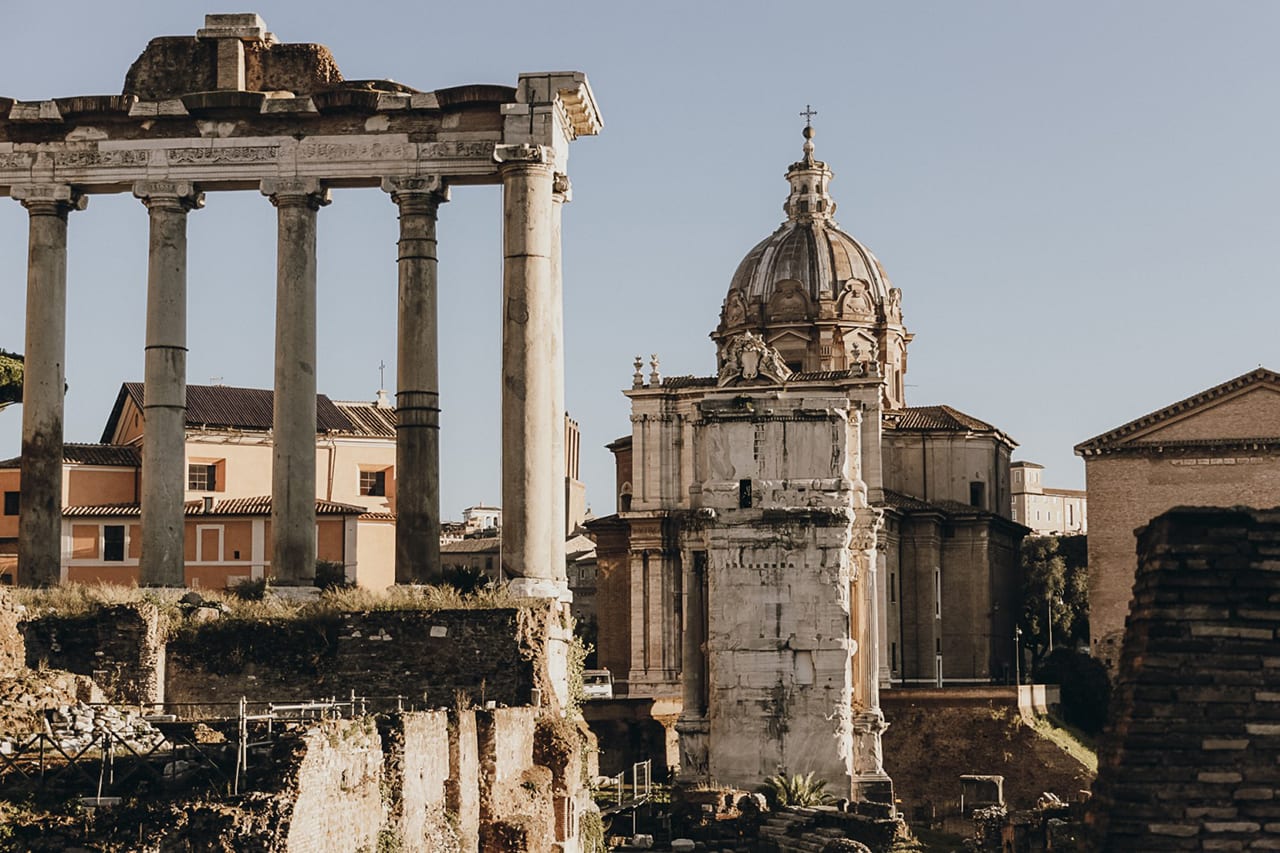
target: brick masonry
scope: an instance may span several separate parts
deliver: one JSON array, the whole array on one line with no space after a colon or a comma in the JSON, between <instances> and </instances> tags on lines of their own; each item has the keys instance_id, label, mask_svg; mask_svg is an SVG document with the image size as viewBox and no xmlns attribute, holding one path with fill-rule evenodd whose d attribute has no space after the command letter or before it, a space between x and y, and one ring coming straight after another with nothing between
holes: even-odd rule
<instances>
[{"instance_id":1,"label":"brick masonry","mask_svg":"<svg viewBox=\"0 0 1280 853\"><path fill-rule=\"evenodd\" d=\"M243 695L251 701L286 701L355 694L382 699L381 707L392 706L396 696L403 696L405 707L430 708L452 707L461 699L480 705L489 701L508 706L529 705L534 687L541 687L545 702L553 695L543 682L548 611L525 609L422 612L416 611L382 611L340 614L318 619L246 622L214 621L169 642L166 654L166 701L184 716L223 713Z\"/></svg>"},{"instance_id":2,"label":"brick masonry","mask_svg":"<svg viewBox=\"0 0 1280 853\"><path fill-rule=\"evenodd\" d=\"M19 623L25 642L26 665L32 668L50 667L90 677L101 687L106 701L126 704L153 703L163 700L164 659L158 612L153 605L108 605L87 613L63 616L49 614Z\"/></svg>"},{"instance_id":3,"label":"brick masonry","mask_svg":"<svg viewBox=\"0 0 1280 853\"><path fill-rule=\"evenodd\" d=\"M1138 566L1109 724L1099 748L1099 772L1087 817L1098 851L1242 850L1280 849L1280 610L1280 510L1178 508L1156 518L1140 532Z\"/></svg>"}]
</instances>

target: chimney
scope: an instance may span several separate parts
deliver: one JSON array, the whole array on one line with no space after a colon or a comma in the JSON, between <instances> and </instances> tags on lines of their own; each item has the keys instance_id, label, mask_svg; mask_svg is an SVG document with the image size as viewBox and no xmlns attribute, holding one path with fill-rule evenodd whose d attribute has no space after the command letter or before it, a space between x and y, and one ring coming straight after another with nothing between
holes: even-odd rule
<instances>
[{"instance_id":1,"label":"chimney","mask_svg":"<svg viewBox=\"0 0 1280 853\"><path fill-rule=\"evenodd\" d=\"M211 513L213 511L214 499L212 495L205 495L203 498L203 512L207 514Z\"/></svg>"}]
</instances>

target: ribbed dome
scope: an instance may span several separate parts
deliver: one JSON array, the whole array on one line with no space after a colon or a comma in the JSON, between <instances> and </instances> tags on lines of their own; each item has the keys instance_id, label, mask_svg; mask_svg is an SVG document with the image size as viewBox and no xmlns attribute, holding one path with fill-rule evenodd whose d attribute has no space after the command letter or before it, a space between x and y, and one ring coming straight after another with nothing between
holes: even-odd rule
<instances>
[{"instance_id":1,"label":"ribbed dome","mask_svg":"<svg viewBox=\"0 0 1280 853\"><path fill-rule=\"evenodd\" d=\"M766 302L774 296L781 282L796 281L803 283L810 301L837 299L851 279L868 283L867 294L872 304L881 310L888 297L890 284L879 262L870 251L829 219L814 219L807 222L789 220L751 250L736 269L729 291L736 291L749 301L757 299Z\"/></svg>"},{"instance_id":2,"label":"ribbed dome","mask_svg":"<svg viewBox=\"0 0 1280 853\"><path fill-rule=\"evenodd\" d=\"M890 409L902 405L902 376L905 372L905 348L911 337L902 325L901 292L893 287L876 257L833 220L836 206L828 191L834 172L813 157L813 127L806 127L803 157L786 171L790 192L783 207L787 217L777 230L749 251L734 274L723 306L719 325L713 334L723 364L726 344L746 331L762 337L793 370L838 370L877 365L886 382L885 403Z\"/></svg>"}]
</instances>

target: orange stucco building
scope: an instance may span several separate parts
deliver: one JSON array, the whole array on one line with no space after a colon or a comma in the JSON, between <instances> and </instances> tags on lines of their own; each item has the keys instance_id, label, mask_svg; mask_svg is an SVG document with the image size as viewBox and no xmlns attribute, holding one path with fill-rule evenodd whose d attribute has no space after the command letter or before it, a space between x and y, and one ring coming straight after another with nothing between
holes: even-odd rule
<instances>
[{"instance_id":1,"label":"orange stucco building","mask_svg":"<svg viewBox=\"0 0 1280 853\"><path fill-rule=\"evenodd\" d=\"M188 386L185 452L186 471L184 555L186 585L193 587L219 587L271 575L271 432L273 400L272 391L218 386ZM316 529L318 560L342 565L347 579L378 589L394 582L395 456L395 410L384 399L374 402L336 402L318 394ZM99 444L65 444L64 457L61 579L65 582L133 583L139 581L141 448L146 436L141 383L123 384ZM19 458L0 462L0 579L16 583L20 475Z\"/></svg>"}]
</instances>

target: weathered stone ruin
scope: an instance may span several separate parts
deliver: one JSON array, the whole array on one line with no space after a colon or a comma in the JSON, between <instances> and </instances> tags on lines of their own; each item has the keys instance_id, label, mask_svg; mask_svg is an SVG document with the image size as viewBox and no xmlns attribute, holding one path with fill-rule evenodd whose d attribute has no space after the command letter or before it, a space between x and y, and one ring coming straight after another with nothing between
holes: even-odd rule
<instances>
[{"instance_id":1,"label":"weathered stone ruin","mask_svg":"<svg viewBox=\"0 0 1280 853\"><path fill-rule=\"evenodd\" d=\"M1098 851L1247 850L1280 849L1280 645L1280 510L1178 508L1156 518L1139 532L1138 566L1108 730L1100 744L1098 776L1088 817Z\"/></svg>"}]
</instances>

